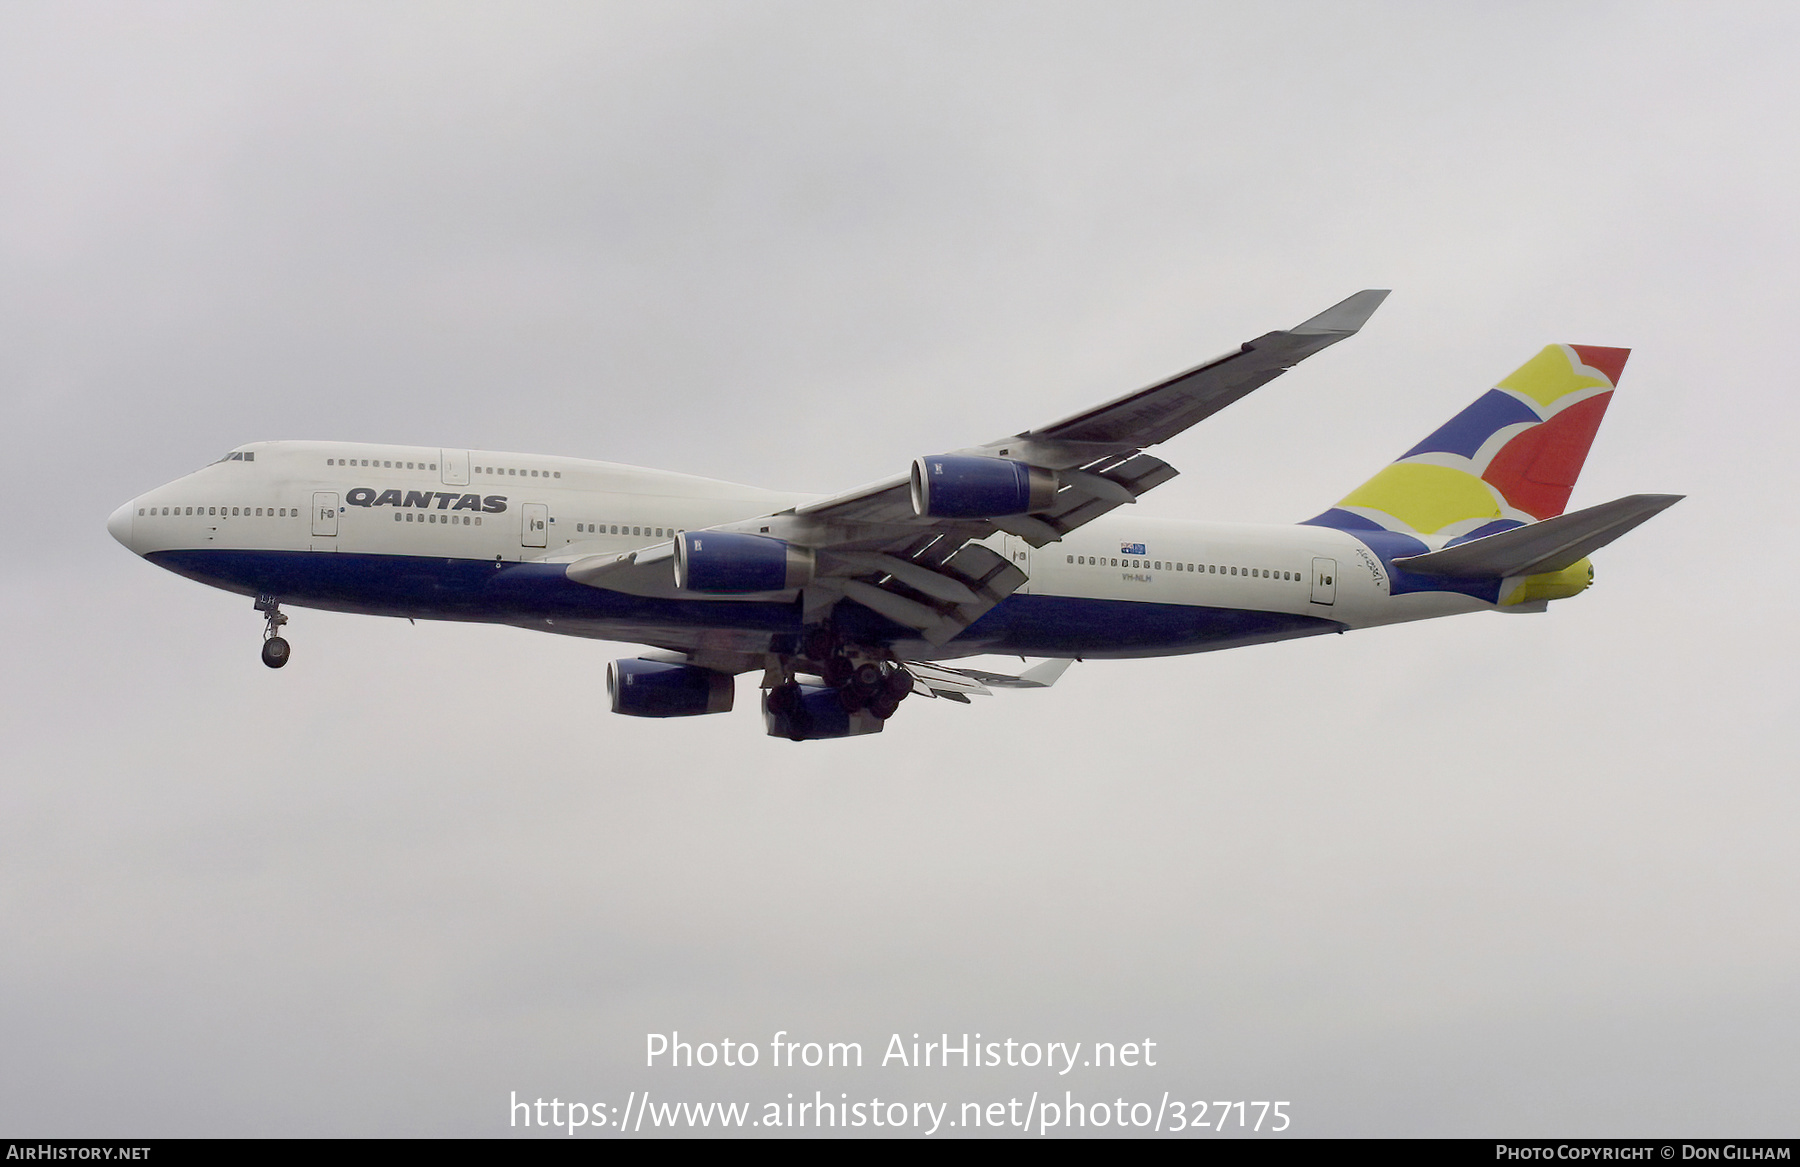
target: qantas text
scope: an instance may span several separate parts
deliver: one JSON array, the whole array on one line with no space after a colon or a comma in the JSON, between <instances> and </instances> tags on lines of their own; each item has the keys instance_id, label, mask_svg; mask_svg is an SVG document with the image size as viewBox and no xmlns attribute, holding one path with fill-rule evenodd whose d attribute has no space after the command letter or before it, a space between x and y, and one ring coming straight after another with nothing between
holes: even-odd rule
<instances>
[{"instance_id":1,"label":"qantas text","mask_svg":"<svg viewBox=\"0 0 1800 1167\"><path fill-rule=\"evenodd\" d=\"M349 490L346 496L347 504L363 507L396 506L430 509L434 502L436 510L476 510L488 513L501 513L507 510L507 496L483 496L453 492L406 491L391 489L378 493L372 488L360 487Z\"/></svg>"}]
</instances>

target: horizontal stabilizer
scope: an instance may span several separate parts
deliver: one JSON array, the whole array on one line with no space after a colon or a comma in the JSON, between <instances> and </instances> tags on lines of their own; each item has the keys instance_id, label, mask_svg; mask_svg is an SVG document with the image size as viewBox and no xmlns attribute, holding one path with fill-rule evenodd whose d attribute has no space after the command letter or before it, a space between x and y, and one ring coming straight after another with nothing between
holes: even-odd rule
<instances>
[{"instance_id":1,"label":"horizontal stabilizer","mask_svg":"<svg viewBox=\"0 0 1800 1167\"><path fill-rule=\"evenodd\" d=\"M1498 578L1561 571L1681 500L1682 495L1631 495L1581 511L1569 513L1433 552L1393 560L1396 567L1409 572L1455 578Z\"/></svg>"},{"instance_id":2,"label":"horizontal stabilizer","mask_svg":"<svg viewBox=\"0 0 1800 1167\"><path fill-rule=\"evenodd\" d=\"M1018 676L911 661L904 662L904 666L915 680L915 692L965 701L969 695L990 695L990 687L1018 689L1048 688L1054 684L1073 662L1065 657L1043 661Z\"/></svg>"},{"instance_id":3,"label":"horizontal stabilizer","mask_svg":"<svg viewBox=\"0 0 1800 1167\"><path fill-rule=\"evenodd\" d=\"M1072 658L1052 658L1028 669L1018 676L992 673L974 669L961 669L955 670L985 685L1000 688L1029 689L1051 687L1073 663Z\"/></svg>"},{"instance_id":4,"label":"horizontal stabilizer","mask_svg":"<svg viewBox=\"0 0 1800 1167\"><path fill-rule=\"evenodd\" d=\"M1298 335L1314 335L1335 333L1354 334L1365 324L1390 293L1385 289L1368 289L1357 293L1290 330Z\"/></svg>"}]
</instances>

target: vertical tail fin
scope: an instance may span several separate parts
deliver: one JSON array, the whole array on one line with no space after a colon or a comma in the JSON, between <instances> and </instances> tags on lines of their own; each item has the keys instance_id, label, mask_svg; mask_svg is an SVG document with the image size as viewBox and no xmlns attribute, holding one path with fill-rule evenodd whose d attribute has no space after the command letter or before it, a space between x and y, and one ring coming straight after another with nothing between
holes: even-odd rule
<instances>
[{"instance_id":1,"label":"vertical tail fin","mask_svg":"<svg viewBox=\"0 0 1800 1167\"><path fill-rule=\"evenodd\" d=\"M1452 543L1479 537L1562 514L1628 356L1628 349L1552 344L1328 511L1305 522L1350 530L1382 530L1448 538Z\"/></svg>"}]
</instances>

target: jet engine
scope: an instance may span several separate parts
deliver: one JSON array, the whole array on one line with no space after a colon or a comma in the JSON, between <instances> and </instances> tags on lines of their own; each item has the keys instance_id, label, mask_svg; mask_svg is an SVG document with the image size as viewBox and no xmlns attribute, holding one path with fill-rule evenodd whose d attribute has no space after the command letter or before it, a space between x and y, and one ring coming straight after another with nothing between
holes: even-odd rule
<instances>
[{"instance_id":1,"label":"jet engine","mask_svg":"<svg viewBox=\"0 0 1800 1167\"><path fill-rule=\"evenodd\" d=\"M674 543L674 571L676 586L683 590L714 594L741 594L780 591L803 586L812 580L816 562L812 551L769 536L739 533L698 531L682 533Z\"/></svg>"},{"instance_id":2,"label":"jet engine","mask_svg":"<svg viewBox=\"0 0 1800 1167\"><path fill-rule=\"evenodd\" d=\"M767 732L770 736L785 737L795 741L840 738L881 732L886 722L865 710L848 712L839 689L825 686L797 683L789 683L769 690L765 695L763 705Z\"/></svg>"},{"instance_id":3,"label":"jet engine","mask_svg":"<svg viewBox=\"0 0 1800 1167\"><path fill-rule=\"evenodd\" d=\"M965 518L1022 515L1049 508L1059 486L1055 473L1007 459L960 455L941 455L916 458L910 476L911 498L915 514L922 517Z\"/></svg>"},{"instance_id":4,"label":"jet engine","mask_svg":"<svg viewBox=\"0 0 1800 1167\"><path fill-rule=\"evenodd\" d=\"M631 716L661 718L730 712L734 700L734 678L727 674L685 664L634 659L620 659L608 665L607 680L612 712Z\"/></svg>"}]
</instances>

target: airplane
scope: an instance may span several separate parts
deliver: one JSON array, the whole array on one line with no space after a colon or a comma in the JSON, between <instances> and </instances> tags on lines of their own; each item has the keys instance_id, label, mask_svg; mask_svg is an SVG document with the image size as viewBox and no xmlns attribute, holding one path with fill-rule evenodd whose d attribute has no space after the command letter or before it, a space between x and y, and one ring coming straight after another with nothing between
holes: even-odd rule
<instances>
[{"instance_id":1,"label":"airplane","mask_svg":"<svg viewBox=\"0 0 1800 1167\"><path fill-rule=\"evenodd\" d=\"M791 494L651 469L560 456L328 441L254 442L117 508L106 525L117 541L159 568L254 599L264 619L262 662L276 669L291 659L282 605L382 616L483 622L648 646L607 668L612 712L655 719L729 712L738 675L759 673L766 732L798 741L876 734L909 695L964 702L995 687L1046 688L1076 659L1139 658L1217 650L1478 611L1537 613L1591 585L1591 553L1680 500L1680 495L1637 494L1571 513L1564 510L1630 350L1553 343L1335 505L1297 524L1258 525L1114 515L1179 472L1147 452L1361 328L1389 293L1363 290L1291 329L1267 333L1216 359L1076 415L985 444L917 458L907 471L833 497ZM1016 677L946 663L986 653L1043 660Z\"/></svg>"}]
</instances>

